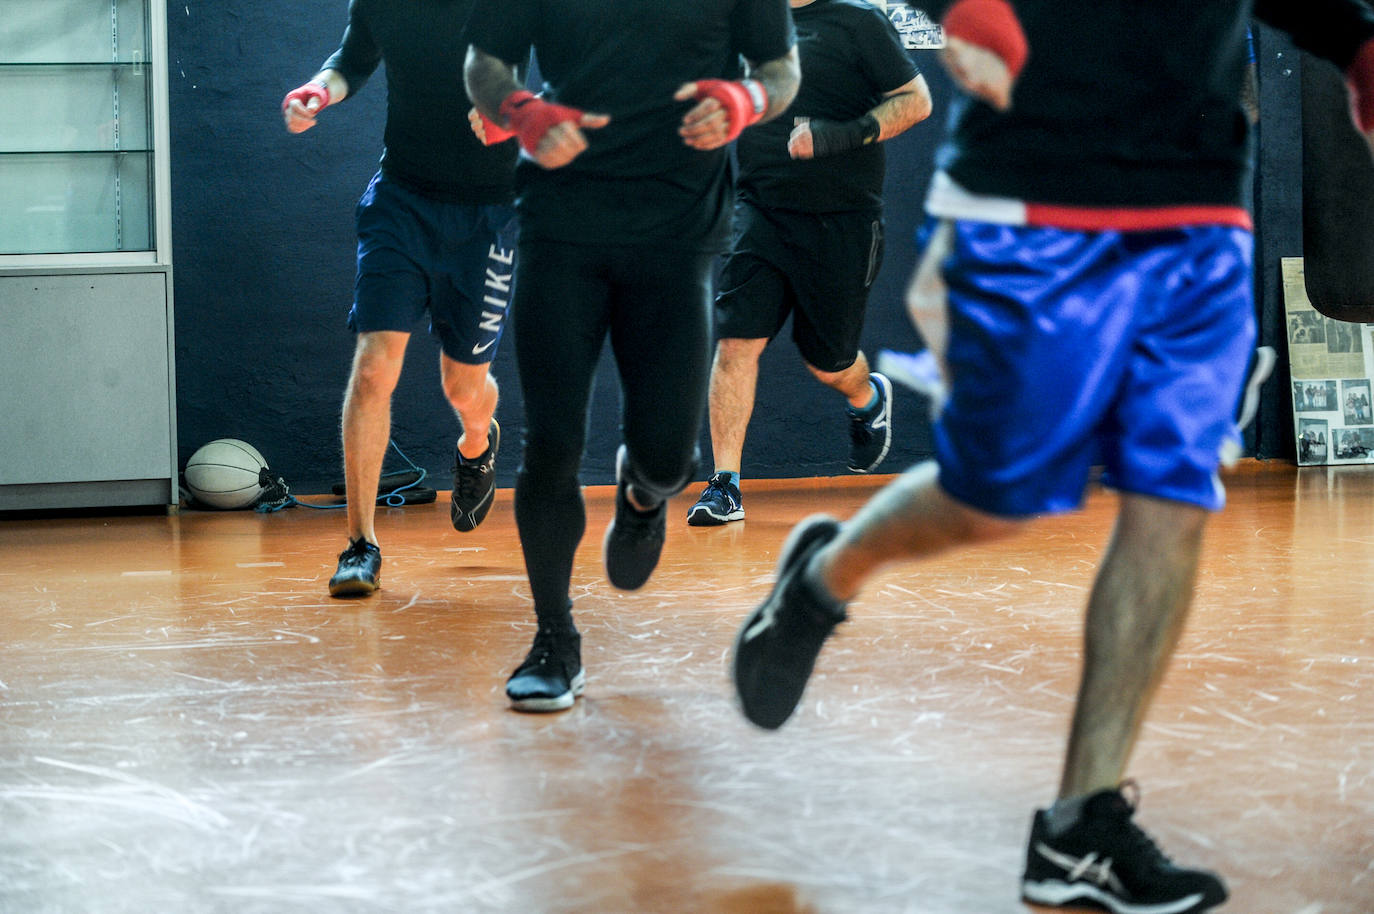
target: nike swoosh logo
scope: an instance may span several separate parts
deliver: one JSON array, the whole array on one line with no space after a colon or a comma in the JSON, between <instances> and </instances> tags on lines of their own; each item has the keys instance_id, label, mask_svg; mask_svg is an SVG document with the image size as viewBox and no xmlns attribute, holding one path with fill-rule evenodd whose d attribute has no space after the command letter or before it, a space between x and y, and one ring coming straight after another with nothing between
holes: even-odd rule
<instances>
[{"instance_id":1,"label":"nike swoosh logo","mask_svg":"<svg viewBox=\"0 0 1374 914\"><path fill-rule=\"evenodd\" d=\"M472 348L472 355L479 355L483 353L488 349L495 344L496 340L491 340L484 344L480 345L474 345Z\"/></svg>"}]
</instances>

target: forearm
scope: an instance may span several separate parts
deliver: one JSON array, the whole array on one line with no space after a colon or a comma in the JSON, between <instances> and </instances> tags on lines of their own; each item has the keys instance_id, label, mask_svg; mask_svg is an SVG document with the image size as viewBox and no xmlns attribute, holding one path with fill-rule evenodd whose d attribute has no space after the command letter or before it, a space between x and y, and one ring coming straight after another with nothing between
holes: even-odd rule
<instances>
[{"instance_id":1,"label":"forearm","mask_svg":"<svg viewBox=\"0 0 1374 914\"><path fill-rule=\"evenodd\" d=\"M798 52L795 46L783 56L756 66L750 66L747 78L755 80L761 84L768 100L766 108L756 123L762 123L777 117L790 106L796 95L800 81L800 73Z\"/></svg>"},{"instance_id":2,"label":"forearm","mask_svg":"<svg viewBox=\"0 0 1374 914\"><path fill-rule=\"evenodd\" d=\"M464 65L464 82L468 96L476 107L493 122L504 125L500 110L503 101L513 93L523 88L519 81L516 66L484 52L474 46L469 46Z\"/></svg>"},{"instance_id":3,"label":"forearm","mask_svg":"<svg viewBox=\"0 0 1374 914\"><path fill-rule=\"evenodd\" d=\"M884 141L897 136L929 117L933 109L932 99L924 77L918 75L912 82L890 94L868 113L877 121L879 128L878 141Z\"/></svg>"}]
</instances>

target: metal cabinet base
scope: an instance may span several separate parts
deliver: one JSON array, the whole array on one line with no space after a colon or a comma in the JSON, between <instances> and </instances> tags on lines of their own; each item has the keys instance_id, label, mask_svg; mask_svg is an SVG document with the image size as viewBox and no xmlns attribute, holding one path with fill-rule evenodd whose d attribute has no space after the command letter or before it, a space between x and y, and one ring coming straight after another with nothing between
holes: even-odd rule
<instances>
[{"instance_id":1,"label":"metal cabinet base","mask_svg":"<svg viewBox=\"0 0 1374 914\"><path fill-rule=\"evenodd\" d=\"M0 461L0 511L178 503L170 267L3 272L0 277Z\"/></svg>"}]
</instances>

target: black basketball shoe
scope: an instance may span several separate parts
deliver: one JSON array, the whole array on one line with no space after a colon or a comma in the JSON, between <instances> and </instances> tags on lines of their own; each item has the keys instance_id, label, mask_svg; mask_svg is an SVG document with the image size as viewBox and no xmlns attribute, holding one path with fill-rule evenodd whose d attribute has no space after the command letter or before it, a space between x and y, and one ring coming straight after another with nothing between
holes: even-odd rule
<instances>
[{"instance_id":1,"label":"black basketball shoe","mask_svg":"<svg viewBox=\"0 0 1374 914\"><path fill-rule=\"evenodd\" d=\"M754 724L767 729L777 729L790 717L801 697L825 639L846 616L844 606L823 598L804 578L803 573L811 556L839 533L840 525L834 518L816 514L798 523L782 548L776 582L770 595L743 623L734 646L733 677L744 715Z\"/></svg>"},{"instance_id":2,"label":"black basketball shoe","mask_svg":"<svg viewBox=\"0 0 1374 914\"><path fill-rule=\"evenodd\" d=\"M350 541L348 546L339 556L337 569L328 585L331 596L338 597L368 596L379 589L381 559L380 548L360 537Z\"/></svg>"},{"instance_id":3,"label":"black basketball shoe","mask_svg":"<svg viewBox=\"0 0 1374 914\"><path fill-rule=\"evenodd\" d=\"M712 475L697 502L688 510L688 524L692 526L716 526L743 519L745 515L739 488L729 481L729 477L722 472Z\"/></svg>"},{"instance_id":4,"label":"black basketball shoe","mask_svg":"<svg viewBox=\"0 0 1374 914\"><path fill-rule=\"evenodd\" d=\"M891 443L892 393L890 380L880 373L871 371L870 376L877 393L878 401L870 412L861 413L851 407L847 407L850 421L851 446L848 467L850 471L858 473L872 472L884 459L889 451Z\"/></svg>"},{"instance_id":5,"label":"black basketball shoe","mask_svg":"<svg viewBox=\"0 0 1374 914\"><path fill-rule=\"evenodd\" d=\"M500 427L494 417L490 423L487 449L480 457L471 459L465 458L455 445L454 483L450 510L452 525L461 532L468 532L476 528L486 517L493 503L496 489L494 466L500 442Z\"/></svg>"},{"instance_id":6,"label":"black basketball shoe","mask_svg":"<svg viewBox=\"0 0 1374 914\"><path fill-rule=\"evenodd\" d=\"M1228 892L1219 877L1207 871L1182 869L1169 860L1142 829L1131 821L1137 804L1125 795L1128 789L1135 793L1133 782L1127 782L1118 790L1102 790L1087 797L1077 821L1057 835L1051 834L1045 809L1036 812L1033 820L1022 887L1023 899L1039 905L1100 908L1118 914L1198 914L1224 902Z\"/></svg>"},{"instance_id":7,"label":"black basketball shoe","mask_svg":"<svg viewBox=\"0 0 1374 914\"><path fill-rule=\"evenodd\" d=\"M510 677L506 685L506 693L513 709L530 712L551 712L569 708L584 690L585 674L580 661L580 634L574 629L547 629L541 627L536 633L532 647L524 661Z\"/></svg>"},{"instance_id":8,"label":"black basketball shoe","mask_svg":"<svg viewBox=\"0 0 1374 914\"><path fill-rule=\"evenodd\" d=\"M665 538L667 505L666 500L648 512L637 511L629 502L626 492L628 484L625 477L626 465L628 460L626 447L622 444L617 455L617 483L614 516L606 531L603 545L604 561L608 579L613 586L623 590L636 590L647 581L659 561Z\"/></svg>"}]
</instances>

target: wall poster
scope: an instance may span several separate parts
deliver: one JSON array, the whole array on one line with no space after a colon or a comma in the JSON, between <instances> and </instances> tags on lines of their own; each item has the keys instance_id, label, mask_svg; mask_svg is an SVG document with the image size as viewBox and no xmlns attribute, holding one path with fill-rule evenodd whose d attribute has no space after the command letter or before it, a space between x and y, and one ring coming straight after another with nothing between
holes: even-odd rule
<instances>
[{"instance_id":1,"label":"wall poster","mask_svg":"<svg viewBox=\"0 0 1374 914\"><path fill-rule=\"evenodd\" d=\"M1302 258L1282 258L1282 273L1298 461L1299 465L1350 464L1374 463L1374 415L1371 411L1371 390L1374 386L1374 324L1348 323L1323 316L1312 307L1306 292Z\"/></svg>"}]
</instances>

